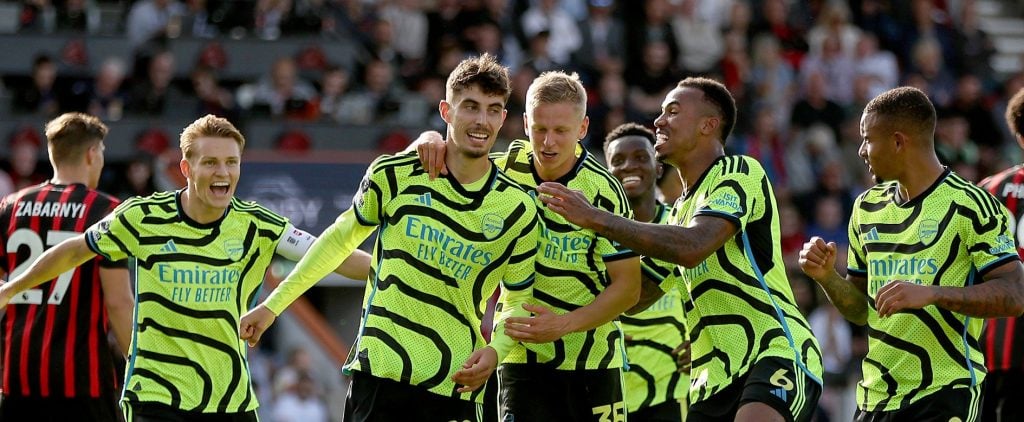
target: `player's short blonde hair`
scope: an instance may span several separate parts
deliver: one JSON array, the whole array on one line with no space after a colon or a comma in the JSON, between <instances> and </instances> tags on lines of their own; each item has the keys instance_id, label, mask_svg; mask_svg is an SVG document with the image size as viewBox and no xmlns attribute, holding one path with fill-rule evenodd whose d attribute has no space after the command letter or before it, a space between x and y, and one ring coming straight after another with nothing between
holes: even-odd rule
<instances>
[{"instance_id":1,"label":"player's short blonde hair","mask_svg":"<svg viewBox=\"0 0 1024 422\"><path fill-rule=\"evenodd\" d=\"M192 157L193 145L196 139L203 137L227 138L234 139L239 146L240 153L244 149L245 143L245 138L237 128L227 119L208 114L198 119L184 129L180 136L180 148L185 159L189 159Z\"/></svg>"},{"instance_id":2,"label":"player's short blonde hair","mask_svg":"<svg viewBox=\"0 0 1024 422\"><path fill-rule=\"evenodd\" d=\"M579 112L586 115L587 93L577 73L568 74L562 71L547 71L536 77L527 90L527 108L531 109L541 104L549 104L568 103L576 105Z\"/></svg>"}]
</instances>

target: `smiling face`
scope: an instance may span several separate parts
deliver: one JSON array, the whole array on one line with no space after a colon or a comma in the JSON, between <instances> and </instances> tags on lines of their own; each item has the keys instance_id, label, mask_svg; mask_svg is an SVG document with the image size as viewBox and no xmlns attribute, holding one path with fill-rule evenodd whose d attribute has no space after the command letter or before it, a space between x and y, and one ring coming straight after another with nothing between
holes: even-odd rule
<instances>
[{"instance_id":1,"label":"smiling face","mask_svg":"<svg viewBox=\"0 0 1024 422\"><path fill-rule=\"evenodd\" d=\"M190 157L182 160L180 164L182 173L187 179L187 201L186 208L190 217L199 222L206 222L215 220L221 216L229 205L234 194L240 176L241 148L237 141L228 137L201 136L195 139L192 145Z\"/></svg>"},{"instance_id":2,"label":"smiling face","mask_svg":"<svg viewBox=\"0 0 1024 422\"><path fill-rule=\"evenodd\" d=\"M503 95L486 95L478 86L473 85L455 94L450 103L446 101L441 103L441 115L448 124L448 136L450 145L469 158L477 158L486 157L495 142L498 133L506 117L505 100Z\"/></svg>"},{"instance_id":3,"label":"smiling face","mask_svg":"<svg viewBox=\"0 0 1024 422\"><path fill-rule=\"evenodd\" d=\"M662 113L656 118L655 122L657 141L654 147L657 155L658 160L677 166L684 162L688 153L696 148L701 125L707 113L703 104L703 93L697 89L686 87L677 87L668 94L662 106Z\"/></svg>"},{"instance_id":4,"label":"smiling face","mask_svg":"<svg viewBox=\"0 0 1024 422\"><path fill-rule=\"evenodd\" d=\"M553 181L567 174L572 168L576 161L575 151L578 141L586 135L588 127L589 120L575 103L564 102L556 103L539 103L528 107L524 117L524 124L531 143L534 155L534 163L541 178L547 181Z\"/></svg>"},{"instance_id":5,"label":"smiling face","mask_svg":"<svg viewBox=\"0 0 1024 422\"><path fill-rule=\"evenodd\" d=\"M656 161L653 147L646 138L639 136L627 136L615 140L606 147L606 159L611 173L621 182L627 196L632 201L650 193L654 190L657 179L661 172L661 165Z\"/></svg>"}]
</instances>

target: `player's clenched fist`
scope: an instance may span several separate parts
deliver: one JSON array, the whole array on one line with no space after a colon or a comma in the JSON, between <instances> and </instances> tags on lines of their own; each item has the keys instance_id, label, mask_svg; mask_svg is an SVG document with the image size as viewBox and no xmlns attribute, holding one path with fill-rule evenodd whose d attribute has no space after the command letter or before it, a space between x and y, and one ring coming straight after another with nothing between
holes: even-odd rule
<instances>
[{"instance_id":1,"label":"player's clenched fist","mask_svg":"<svg viewBox=\"0 0 1024 422\"><path fill-rule=\"evenodd\" d=\"M246 340L250 347L254 347L258 342L265 331L272 325L276 318L275 314L265 306L261 304L244 315L240 318L239 333L241 339Z\"/></svg>"},{"instance_id":2,"label":"player's clenched fist","mask_svg":"<svg viewBox=\"0 0 1024 422\"><path fill-rule=\"evenodd\" d=\"M799 264L803 272L816 281L826 277L830 271L834 271L834 267L837 254L837 247L835 242L826 242L818 236L814 236L809 241L805 243L799 257Z\"/></svg>"}]
</instances>

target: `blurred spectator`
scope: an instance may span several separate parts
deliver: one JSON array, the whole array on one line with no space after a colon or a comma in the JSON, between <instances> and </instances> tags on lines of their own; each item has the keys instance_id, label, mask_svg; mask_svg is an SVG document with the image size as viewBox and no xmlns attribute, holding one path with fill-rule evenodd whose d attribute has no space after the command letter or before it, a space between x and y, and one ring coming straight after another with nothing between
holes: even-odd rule
<instances>
[{"instance_id":1,"label":"blurred spectator","mask_svg":"<svg viewBox=\"0 0 1024 422\"><path fill-rule=\"evenodd\" d=\"M547 50L551 59L557 63L564 64L570 63L570 55L582 46L582 39L579 28L572 16L559 6L563 0L538 0L536 4L528 9L521 18L521 25L527 38L531 38L543 31L549 31L550 35L547 46Z\"/></svg>"},{"instance_id":2,"label":"blurred spectator","mask_svg":"<svg viewBox=\"0 0 1024 422\"><path fill-rule=\"evenodd\" d=\"M323 17L323 31L325 36L330 37L352 40L361 45L365 45L370 41L367 34L371 33L373 24L377 19L374 9L370 3L360 0L333 0L329 6L330 13Z\"/></svg>"},{"instance_id":3,"label":"blurred spectator","mask_svg":"<svg viewBox=\"0 0 1024 422\"><path fill-rule=\"evenodd\" d=\"M167 37L168 26L172 21L180 23L180 19L185 13L185 7L176 0L139 0L132 5L126 19L126 34L133 49L138 47L156 38Z\"/></svg>"},{"instance_id":4,"label":"blurred spectator","mask_svg":"<svg viewBox=\"0 0 1024 422\"><path fill-rule=\"evenodd\" d=\"M828 33L823 40L820 51L812 52L805 57L801 67L802 89L807 89L807 83L806 78L814 74L819 74L825 78L826 98L842 106L848 106L852 101L853 93L851 81L855 78L855 67L851 55L845 55L842 50L841 41L838 36Z\"/></svg>"},{"instance_id":5,"label":"blurred spectator","mask_svg":"<svg viewBox=\"0 0 1024 422\"><path fill-rule=\"evenodd\" d=\"M939 118L936 126L935 139L935 148L940 161L945 165L950 167L964 178L973 181L980 180L976 171L967 169L977 167L980 157L980 152L978 146L969 136L969 128L966 118L961 115L944 112Z\"/></svg>"},{"instance_id":6,"label":"blurred spectator","mask_svg":"<svg viewBox=\"0 0 1024 422\"><path fill-rule=\"evenodd\" d=\"M156 187L153 179L154 173L154 157L145 153L138 153L125 165L122 175L121 174L115 189L109 191L122 200L137 196L147 196L156 192Z\"/></svg>"},{"instance_id":7,"label":"blurred spectator","mask_svg":"<svg viewBox=\"0 0 1024 422\"><path fill-rule=\"evenodd\" d=\"M487 19L468 27L464 33L470 45L470 54L479 56L486 52L496 56L501 63L511 68L517 67L521 57L521 52L517 47L513 38L509 37L504 37L500 27L495 21Z\"/></svg>"},{"instance_id":8,"label":"blurred spectator","mask_svg":"<svg viewBox=\"0 0 1024 422\"><path fill-rule=\"evenodd\" d=\"M754 40L750 78L752 94L758 101L775 108L779 127L784 128L788 127L790 110L795 92L795 75L791 67L783 60L777 38L762 34Z\"/></svg>"},{"instance_id":9,"label":"blurred spectator","mask_svg":"<svg viewBox=\"0 0 1024 422\"><path fill-rule=\"evenodd\" d=\"M329 15L330 9L329 0L291 0L291 8L286 20L282 23L281 28L283 35L289 36L304 35L319 35L323 30L324 25L323 21L323 17Z\"/></svg>"},{"instance_id":10,"label":"blurred spectator","mask_svg":"<svg viewBox=\"0 0 1024 422\"><path fill-rule=\"evenodd\" d=\"M550 54L549 44L551 39L551 33L547 30L542 30L529 38L528 45L523 57L522 65L532 68L535 72L540 73L553 70L565 69L568 65L556 61Z\"/></svg>"},{"instance_id":11,"label":"blurred spectator","mask_svg":"<svg viewBox=\"0 0 1024 422\"><path fill-rule=\"evenodd\" d=\"M751 29L754 36L761 34L768 34L776 38L782 48L782 55L794 69L798 69L808 48L802 29L789 22L789 6L785 0L763 0L759 16L755 13L760 18L756 21Z\"/></svg>"},{"instance_id":12,"label":"blurred spectator","mask_svg":"<svg viewBox=\"0 0 1024 422\"><path fill-rule=\"evenodd\" d=\"M667 0L643 0L643 8L625 7L626 16L633 17L624 21L626 28L626 58L625 67L627 73L632 69L642 67L645 57L645 46L661 41L668 49L668 56L673 63L680 53L670 20L671 16L670 7Z\"/></svg>"},{"instance_id":13,"label":"blurred spectator","mask_svg":"<svg viewBox=\"0 0 1024 422\"><path fill-rule=\"evenodd\" d=\"M904 62L914 62L917 67L918 44L928 40L938 50L935 55L940 61L934 65L940 68L953 69L958 69L958 59L955 40L955 34L949 26L948 15L938 8L933 0L910 0L911 16L910 21L904 21L902 43ZM931 78L927 74L925 78Z\"/></svg>"},{"instance_id":14,"label":"blurred spectator","mask_svg":"<svg viewBox=\"0 0 1024 422\"><path fill-rule=\"evenodd\" d=\"M749 132L735 135L726 146L727 153L747 155L757 159L762 165L769 179L777 191L785 189L788 180L785 157L787 145L784 135L779 131L774 108L765 102L754 107L753 125Z\"/></svg>"},{"instance_id":15,"label":"blurred spectator","mask_svg":"<svg viewBox=\"0 0 1024 422\"><path fill-rule=\"evenodd\" d=\"M877 35L870 33L864 33L857 43L854 56L854 76L867 78L867 92L863 94L869 100L885 91L896 87L899 80L899 70L897 58L889 51L879 49Z\"/></svg>"},{"instance_id":16,"label":"blurred spectator","mask_svg":"<svg viewBox=\"0 0 1024 422\"><path fill-rule=\"evenodd\" d=\"M65 0L57 4L56 15L55 30L59 32L96 33L100 25L100 11L94 0Z\"/></svg>"},{"instance_id":17,"label":"blurred spectator","mask_svg":"<svg viewBox=\"0 0 1024 422\"><path fill-rule=\"evenodd\" d=\"M283 22L288 18L292 5L292 0L257 0L255 6L255 20L253 30L258 37L265 40L277 40L281 35L281 30Z\"/></svg>"},{"instance_id":18,"label":"blurred spectator","mask_svg":"<svg viewBox=\"0 0 1024 422\"><path fill-rule=\"evenodd\" d=\"M816 236L837 242L837 249L846 250L849 246L847 226L847 219L844 212L843 197L826 194L820 194L813 204L814 217L806 227L806 234L808 238ZM838 270L847 264L837 263Z\"/></svg>"},{"instance_id":19,"label":"blurred spectator","mask_svg":"<svg viewBox=\"0 0 1024 422\"><path fill-rule=\"evenodd\" d=\"M195 116L203 116L207 114L211 114L233 120L237 117L237 112L233 96L229 90L220 86L216 78L215 72L211 68L200 65L193 70L190 76L193 92L197 100L195 108Z\"/></svg>"},{"instance_id":20,"label":"blurred spectator","mask_svg":"<svg viewBox=\"0 0 1024 422\"><path fill-rule=\"evenodd\" d=\"M655 41L643 46L643 60L641 66L628 68L624 76L629 89L628 96L630 104L648 121L653 121L661 112L662 103L667 93L673 89L680 79L680 73L676 68L667 43L660 41Z\"/></svg>"},{"instance_id":21,"label":"blurred spectator","mask_svg":"<svg viewBox=\"0 0 1024 422\"><path fill-rule=\"evenodd\" d=\"M237 94L239 105L254 115L268 115L274 117L289 117L306 118L308 110L317 94L313 85L300 77L295 61L290 57L279 57L273 64L268 74L260 79L255 85L245 85L240 88Z\"/></svg>"},{"instance_id":22,"label":"blurred spectator","mask_svg":"<svg viewBox=\"0 0 1024 422\"><path fill-rule=\"evenodd\" d=\"M873 34L878 37L878 43L881 49L891 51L901 51L902 29L899 24L893 16L889 1L883 0L859 0L859 8L854 8L855 23L866 33ZM852 5L858 2L851 2Z\"/></svg>"},{"instance_id":23,"label":"blurred spectator","mask_svg":"<svg viewBox=\"0 0 1024 422\"><path fill-rule=\"evenodd\" d=\"M377 147L382 153L389 154L394 154L404 150L405 148L409 146L412 140L409 137L403 130L394 130L383 135L378 141Z\"/></svg>"},{"instance_id":24,"label":"blurred spectator","mask_svg":"<svg viewBox=\"0 0 1024 422\"><path fill-rule=\"evenodd\" d=\"M13 95L12 107L15 112L26 113L31 113L46 117L55 116L60 110L60 99L56 88L57 70L56 63L47 55L41 54L34 58L32 68L31 83L12 86Z\"/></svg>"},{"instance_id":25,"label":"blurred spectator","mask_svg":"<svg viewBox=\"0 0 1024 422\"><path fill-rule=\"evenodd\" d=\"M949 113L961 116L965 119L968 127L966 136L973 141L980 147L996 151L1001 150L1004 145L998 128L997 121L993 117L982 91L982 83L976 75L967 74L959 78L957 82L955 95L949 107ZM996 168L992 168L993 173Z\"/></svg>"},{"instance_id":26,"label":"blurred spectator","mask_svg":"<svg viewBox=\"0 0 1024 422\"><path fill-rule=\"evenodd\" d=\"M978 19L977 4L975 0L961 1L962 5L960 23L956 28L956 51L959 55L959 64L958 70L961 75L973 75L987 84L993 80L993 70L990 62L996 51L993 42L985 31L980 28Z\"/></svg>"},{"instance_id":27,"label":"blurred spectator","mask_svg":"<svg viewBox=\"0 0 1024 422\"><path fill-rule=\"evenodd\" d=\"M343 100L339 117L341 122L349 124L367 124L375 122L385 122L396 116L400 109L404 91L399 84L395 84L391 66L379 60L372 60L366 66L363 73L362 83Z\"/></svg>"},{"instance_id":28,"label":"blurred spectator","mask_svg":"<svg viewBox=\"0 0 1024 422\"><path fill-rule=\"evenodd\" d=\"M723 34L718 26L697 14L697 4L700 0L682 0L676 8L671 24L674 32L676 42L681 52L677 64L679 68L685 75L704 74L711 73L722 57L725 49Z\"/></svg>"},{"instance_id":29,"label":"blurred spectator","mask_svg":"<svg viewBox=\"0 0 1024 422\"><path fill-rule=\"evenodd\" d=\"M748 101L747 85L750 79L751 66L749 56L747 53L747 38L738 32L729 32L725 38L725 53L720 64L721 79L723 83L735 97L738 104L744 104ZM742 118L742 114L738 117Z\"/></svg>"},{"instance_id":30,"label":"blurred spectator","mask_svg":"<svg viewBox=\"0 0 1024 422\"><path fill-rule=\"evenodd\" d=\"M846 2L834 1L829 1L824 6L814 26L808 31L807 38L810 54L820 54L828 37L839 40L839 52L846 57L852 57L861 36L862 31L850 22L850 11Z\"/></svg>"},{"instance_id":31,"label":"blurred spectator","mask_svg":"<svg viewBox=\"0 0 1024 422\"><path fill-rule=\"evenodd\" d=\"M207 0L186 0L184 13L180 20L181 35L198 38L214 38L218 33L217 28L211 20L210 14L208 10L208 4Z\"/></svg>"},{"instance_id":32,"label":"blurred spectator","mask_svg":"<svg viewBox=\"0 0 1024 422\"><path fill-rule=\"evenodd\" d=\"M135 114L141 114L153 116L160 116L166 111L168 102L183 97L172 84L175 70L175 58L172 52L165 50L154 55L149 60L144 77L132 84L128 99L128 112Z\"/></svg>"},{"instance_id":33,"label":"blurred spectator","mask_svg":"<svg viewBox=\"0 0 1024 422\"><path fill-rule=\"evenodd\" d=\"M273 403L273 421L278 422L328 422L328 410L326 404L323 400L315 382L308 372L300 372L295 380Z\"/></svg>"},{"instance_id":34,"label":"blurred spectator","mask_svg":"<svg viewBox=\"0 0 1024 422\"><path fill-rule=\"evenodd\" d=\"M126 75L126 70L124 61L117 57L108 57L101 65L93 83L90 93L87 112L103 120L114 121L120 120L123 115L127 96L124 90L124 82Z\"/></svg>"},{"instance_id":35,"label":"blurred spectator","mask_svg":"<svg viewBox=\"0 0 1024 422\"><path fill-rule=\"evenodd\" d=\"M806 76L804 97L796 102L790 115L792 129L805 129L817 123L826 124L833 132L837 140L840 136L840 126L844 118L843 107L826 97L827 83L823 74L816 72L811 72Z\"/></svg>"},{"instance_id":36,"label":"blurred spectator","mask_svg":"<svg viewBox=\"0 0 1024 422\"><path fill-rule=\"evenodd\" d=\"M50 0L24 0L22 3L22 9L19 18L19 32L25 32L49 33L53 31L55 24L55 8Z\"/></svg>"},{"instance_id":37,"label":"blurred spectator","mask_svg":"<svg viewBox=\"0 0 1024 422\"><path fill-rule=\"evenodd\" d=\"M459 46L462 42L462 29L458 25L458 20L460 16L461 7L458 0L436 0L434 6L426 15L428 27L426 58L428 68L436 68L440 52L451 46Z\"/></svg>"},{"instance_id":38,"label":"blurred spectator","mask_svg":"<svg viewBox=\"0 0 1024 422\"><path fill-rule=\"evenodd\" d=\"M385 3L379 12L380 18L389 22L392 28L399 28L391 40L391 47L400 54L405 61L415 63L418 69L422 67L426 55L427 39L429 29L428 20L419 0L397 0Z\"/></svg>"},{"instance_id":39,"label":"blurred spectator","mask_svg":"<svg viewBox=\"0 0 1024 422\"><path fill-rule=\"evenodd\" d=\"M8 174L14 187L15 191L44 182L49 176L48 171L50 166L39 167L42 139L38 131L30 126L22 126L14 131L8 141L8 146L10 153L10 162L11 170Z\"/></svg>"},{"instance_id":40,"label":"blurred spectator","mask_svg":"<svg viewBox=\"0 0 1024 422\"><path fill-rule=\"evenodd\" d=\"M323 119L336 121L339 117L342 102L349 88L350 78L348 71L341 67L336 65L330 65L322 74L318 99L318 108L320 115Z\"/></svg>"},{"instance_id":41,"label":"blurred spectator","mask_svg":"<svg viewBox=\"0 0 1024 422\"><path fill-rule=\"evenodd\" d=\"M917 76L924 85L922 89L934 103L937 108L950 106L955 90L955 81L948 67L944 64L942 47L933 37L919 40L913 48L913 69ZM909 80L913 78L909 76L905 79ZM905 81L904 85L912 85Z\"/></svg>"},{"instance_id":42,"label":"blurred spectator","mask_svg":"<svg viewBox=\"0 0 1024 422\"><path fill-rule=\"evenodd\" d=\"M621 19L614 14L614 0L589 0L589 18L577 22L581 35L581 47L573 53L572 62L581 67L583 71L587 73L590 81L595 81L603 75L609 73L620 73L624 70L623 58L626 54L625 47L625 28Z\"/></svg>"}]
</instances>

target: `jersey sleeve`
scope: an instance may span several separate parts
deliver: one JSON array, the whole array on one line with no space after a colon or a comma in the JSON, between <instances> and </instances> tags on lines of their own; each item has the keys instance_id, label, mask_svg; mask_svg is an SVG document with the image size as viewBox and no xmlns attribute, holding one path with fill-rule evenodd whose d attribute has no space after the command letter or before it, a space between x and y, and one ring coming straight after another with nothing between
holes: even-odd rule
<instances>
[{"instance_id":1,"label":"jersey sleeve","mask_svg":"<svg viewBox=\"0 0 1024 422\"><path fill-rule=\"evenodd\" d=\"M366 226L378 226L383 219L384 204L395 194L391 191L396 176L386 168L382 168L380 162L390 156L382 156L373 162L368 168L352 201L352 207L358 220L359 224ZM391 180L389 184L389 175Z\"/></svg>"},{"instance_id":2,"label":"jersey sleeve","mask_svg":"<svg viewBox=\"0 0 1024 422\"><path fill-rule=\"evenodd\" d=\"M529 316L529 314L522 306L533 297L534 278L536 273L535 262L541 227L536 207L529 203L527 209L533 215L528 217L528 222L515 244L515 248L507 263L501 287L505 292L505 299L502 310L495 316L495 328L492 332L492 337L490 345L496 351L499 363L502 362L517 342L505 334L505 321L511 317Z\"/></svg>"},{"instance_id":3,"label":"jersey sleeve","mask_svg":"<svg viewBox=\"0 0 1024 422\"><path fill-rule=\"evenodd\" d=\"M376 227L363 225L357 220L355 208L351 208L339 216L334 223L325 230L315 241L293 270L289 274L274 290L265 302L265 306L277 315L284 311L293 301L335 269L363 242Z\"/></svg>"},{"instance_id":4,"label":"jersey sleeve","mask_svg":"<svg viewBox=\"0 0 1024 422\"><path fill-rule=\"evenodd\" d=\"M697 206L697 210L694 215L713 216L723 218L737 225L740 230L744 230L748 222L760 216L765 202L762 192L761 179L751 172L732 171L724 174L717 180L717 184L708 190L708 194Z\"/></svg>"},{"instance_id":5,"label":"jersey sleeve","mask_svg":"<svg viewBox=\"0 0 1024 422\"><path fill-rule=\"evenodd\" d=\"M848 238L849 242L847 258L847 270L849 275L866 278L867 276L867 264L860 231L860 225L858 221L858 215L855 211L850 219L848 227ZM855 202L853 208L855 210L859 209L863 197L859 197Z\"/></svg>"},{"instance_id":6,"label":"jersey sleeve","mask_svg":"<svg viewBox=\"0 0 1024 422\"><path fill-rule=\"evenodd\" d=\"M129 247L136 242L128 213L132 209L123 205L107 216L87 229L84 233L88 248L108 261L121 261L130 255Z\"/></svg>"},{"instance_id":7,"label":"jersey sleeve","mask_svg":"<svg viewBox=\"0 0 1024 422\"><path fill-rule=\"evenodd\" d=\"M965 240L965 245L970 254L972 262L979 272L982 275L1006 262L1020 259L1016 252L1016 247L1009 223L1011 218L1008 210L990 195L986 194L983 198L978 201L976 220L972 218L963 218L960 233Z\"/></svg>"}]
</instances>

